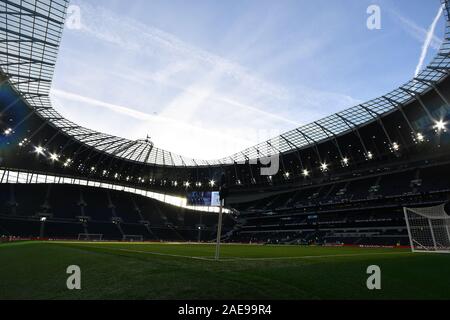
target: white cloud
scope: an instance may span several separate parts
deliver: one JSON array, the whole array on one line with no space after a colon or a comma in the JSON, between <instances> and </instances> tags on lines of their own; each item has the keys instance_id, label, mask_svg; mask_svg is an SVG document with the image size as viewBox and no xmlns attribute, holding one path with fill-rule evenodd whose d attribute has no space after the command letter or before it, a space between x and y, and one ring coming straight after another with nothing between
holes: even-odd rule
<instances>
[{"instance_id":1,"label":"white cloud","mask_svg":"<svg viewBox=\"0 0 450 320\"><path fill-rule=\"evenodd\" d=\"M262 117L267 121L277 121L292 126L298 126L302 123L283 116L278 113L265 111L266 106L258 106L241 101L246 98L237 99L230 94L226 95L218 87L220 84L220 72L210 72L206 75L203 75L202 80L189 85L179 84L172 77L181 71L192 72L192 66L182 62L179 62L161 69L154 73L142 74L144 73L135 70L127 69L120 72L116 71L110 71L113 75L124 79L124 81L139 83L143 85L151 81L161 85L179 90L180 95L175 97L173 101L169 105L165 107L163 113L169 116L170 115L177 117L181 111L185 118L187 113L194 114L195 112L194 107L189 108L189 105L199 106L201 101L208 100L213 101L220 104L224 104L235 110L227 109L233 112L239 112L239 109L249 111L258 117ZM197 104L192 104L192 99L198 100ZM247 92L248 96L252 96L252 92ZM203 97L203 99L198 98Z\"/></svg>"},{"instance_id":2,"label":"white cloud","mask_svg":"<svg viewBox=\"0 0 450 320\"><path fill-rule=\"evenodd\" d=\"M443 13L443 6L441 6L438 11L438 12L433 21L426 35L424 43L422 47L421 56L420 56L418 64L415 71L415 76L417 76L421 70L423 66L429 48L432 43L436 26Z\"/></svg>"},{"instance_id":3,"label":"white cloud","mask_svg":"<svg viewBox=\"0 0 450 320\"><path fill-rule=\"evenodd\" d=\"M151 127L152 131L163 131L166 133L159 140L160 144L171 145L175 147L177 153L190 157L200 159L211 159L211 148L202 149L200 145L198 149L192 150L192 145L186 144L180 144L180 137L188 137L194 141L200 141L207 146L213 147L213 151L217 158L225 157L241 150L262 140L257 139L268 139L270 136L262 136L259 134L255 134L251 128L237 132L234 130L218 131L214 131L163 116L145 113L129 107L102 101L62 90L52 89L51 92L52 99L55 106L62 105L68 106L73 103L90 109L89 114L97 116L85 118L85 121L78 124L88 127L92 127L94 123L97 123L97 127L100 131L102 124L107 125L102 129L118 136L123 136L124 131L127 131L129 138L134 139L143 138L142 132L147 132ZM105 109L113 113L118 115L124 124L130 123L125 118L130 118L137 120L133 126L124 125L115 127L115 132L111 132L111 129L108 123L103 122L98 123L98 117L100 109ZM70 119L77 115L72 114L73 108L60 110L62 115ZM171 131L173 134L166 134Z\"/></svg>"},{"instance_id":4,"label":"white cloud","mask_svg":"<svg viewBox=\"0 0 450 320\"><path fill-rule=\"evenodd\" d=\"M322 47L320 39L302 42L302 46L286 50L263 63L260 67L249 69L233 61L183 41L174 35L114 13L87 1L77 0L82 10L82 31L67 30L70 40L63 44L58 69L63 71L56 78L53 96L56 102L55 107L67 118L89 128L133 139L143 138L148 132L157 146L184 156L200 159L215 159L233 154L273 136L360 102L347 95L291 85L287 88L270 78L270 71L299 57L310 56ZM78 44L87 46L88 50L79 50Z\"/></svg>"},{"instance_id":5,"label":"white cloud","mask_svg":"<svg viewBox=\"0 0 450 320\"><path fill-rule=\"evenodd\" d=\"M415 22L393 11L393 13L401 24L402 28L412 36L412 37L421 42L425 41L427 38L429 33L429 29L428 31L415 23ZM437 51L439 49L443 41L433 33L430 37L429 42L429 46Z\"/></svg>"},{"instance_id":6,"label":"white cloud","mask_svg":"<svg viewBox=\"0 0 450 320\"><path fill-rule=\"evenodd\" d=\"M118 16L101 7L97 7L87 2L83 1L79 3L82 7L83 17L81 30L86 33L97 38L141 54L145 53L153 56L160 49L165 50L159 54L167 53L178 58L189 59L201 64L206 64L211 68L218 70L246 86L251 91L266 95L271 95L277 98L288 98L288 91L282 87L269 82L255 75L244 67L234 62L202 49L187 43L178 38L172 34L148 25L123 17Z\"/></svg>"},{"instance_id":7,"label":"white cloud","mask_svg":"<svg viewBox=\"0 0 450 320\"><path fill-rule=\"evenodd\" d=\"M223 138L228 138L233 139L229 135L223 134L219 132L215 132L206 130L187 123L178 121L170 118L159 115L145 113L129 107L124 106L101 101L88 97L82 96L77 94L56 89L51 89L51 95L56 98L78 102L92 106L96 107L105 108L115 113L120 114L124 116L129 117L136 119L140 121L146 121L159 122L173 125L179 127L184 127L188 129L195 130L202 130L204 134L208 134L216 136L220 136ZM248 143L250 141L242 140L242 142Z\"/></svg>"}]
</instances>

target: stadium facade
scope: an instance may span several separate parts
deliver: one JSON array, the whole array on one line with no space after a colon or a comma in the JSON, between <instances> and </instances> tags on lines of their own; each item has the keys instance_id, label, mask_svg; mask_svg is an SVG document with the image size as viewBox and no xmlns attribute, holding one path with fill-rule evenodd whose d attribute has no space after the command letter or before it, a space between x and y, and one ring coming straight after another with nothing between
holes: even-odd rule
<instances>
[{"instance_id":1,"label":"stadium facade","mask_svg":"<svg viewBox=\"0 0 450 320\"><path fill-rule=\"evenodd\" d=\"M447 22L444 40L438 54L418 76L396 89L382 96L298 128L223 159L209 161L187 158L159 148L147 139L133 141L84 128L61 116L53 107L49 95L68 4L66 0L33 1L29 0L0 0L0 235L11 236L73 239L81 234L102 235L103 239L121 239L133 236L147 240L210 240L215 237L217 208L190 206L186 200L186 191L209 191L225 186L227 190L227 209L223 237L229 241L254 241L284 243L307 243L318 242L360 244L409 244L402 207L441 204L447 200L450 190L450 137L446 128L450 110L450 17L448 0L442 1Z\"/></svg>"}]
</instances>

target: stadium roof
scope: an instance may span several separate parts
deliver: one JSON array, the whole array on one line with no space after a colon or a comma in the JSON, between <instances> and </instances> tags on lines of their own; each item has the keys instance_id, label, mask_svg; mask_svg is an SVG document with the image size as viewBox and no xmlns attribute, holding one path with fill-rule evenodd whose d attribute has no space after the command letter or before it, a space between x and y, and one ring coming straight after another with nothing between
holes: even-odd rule
<instances>
[{"instance_id":1,"label":"stadium roof","mask_svg":"<svg viewBox=\"0 0 450 320\"><path fill-rule=\"evenodd\" d=\"M144 163L168 166L211 166L229 164L305 148L351 131L358 127L376 121L380 117L396 110L416 99L420 95L434 88L434 84L447 77L450 66L450 27L449 0L441 0L445 5L446 27L445 38L439 52L431 63L415 78L400 87L385 95L300 127L228 157L217 160L197 160L184 157L156 147L150 141L142 140L134 141L84 128L64 118L53 108L49 95L68 4L69 0L0 0L0 68L9 78L12 84L26 100L34 110L50 124L67 134L71 138L99 151L124 159Z\"/></svg>"}]
</instances>

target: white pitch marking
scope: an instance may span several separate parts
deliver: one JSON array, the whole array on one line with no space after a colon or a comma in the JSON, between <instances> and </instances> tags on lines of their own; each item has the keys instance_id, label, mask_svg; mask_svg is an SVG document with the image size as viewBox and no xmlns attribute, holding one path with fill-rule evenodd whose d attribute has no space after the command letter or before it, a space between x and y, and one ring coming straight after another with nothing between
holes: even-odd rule
<instances>
[{"instance_id":1,"label":"white pitch marking","mask_svg":"<svg viewBox=\"0 0 450 320\"><path fill-rule=\"evenodd\" d=\"M197 260L214 261L214 259L210 258L200 257L192 256L188 256L172 254L160 253L145 251L136 250L122 249L113 249L111 250L116 250L133 253L141 253L154 255L163 256L176 257L183 258L187 258Z\"/></svg>"},{"instance_id":2,"label":"white pitch marking","mask_svg":"<svg viewBox=\"0 0 450 320\"><path fill-rule=\"evenodd\" d=\"M141 253L155 255L162 256L175 257L192 259L196 260L215 261L214 259L210 258L192 256L178 255L174 254L170 254L153 252L148 251L134 250L119 248L103 247L87 246L87 248L104 249L127 252L134 253Z\"/></svg>"},{"instance_id":3,"label":"white pitch marking","mask_svg":"<svg viewBox=\"0 0 450 320\"><path fill-rule=\"evenodd\" d=\"M275 260L298 259L310 259L321 258L344 257L361 256L382 255L389 255L408 254L412 254L409 252L388 252L384 253L378 252L380 253L373 253L351 254L344 254L326 255L308 256L286 257L278 257L256 258L245 258L235 257L229 258L225 260L220 260L223 261L252 261L271 260Z\"/></svg>"},{"instance_id":4,"label":"white pitch marking","mask_svg":"<svg viewBox=\"0 0 450 320\"><path fill-rule=\"evenodd\" d=\"M379 251L378 253L344 254L325 255L309 256L287 257L277 257L255 258L248 258L232 257L218 260L222 262L235 261L245 261L284 260L309 259L325 258L342 257L362 256L383 255L392 255L407 254L411 254L411 252L388 252L384 253ZM201 257L172 254L152 252L148 251L136 250L125 249L121 248L117 249L111 248L107 248L112 250L128 252L133 253L141 253L155 255L160 256L164 256L182 258L186 258L195 260L212 261L218 261L212 258ZM105 249L98 247L94 247L92 248Z\"/></svg>"}]
</instances>

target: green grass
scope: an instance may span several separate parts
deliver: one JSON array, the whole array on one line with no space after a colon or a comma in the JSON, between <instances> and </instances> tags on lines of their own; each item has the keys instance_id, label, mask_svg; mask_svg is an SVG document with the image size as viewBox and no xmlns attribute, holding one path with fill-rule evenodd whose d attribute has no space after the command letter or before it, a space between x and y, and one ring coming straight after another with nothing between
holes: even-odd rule
<instances>
[{"instance_id":1,"label":"green grass","mask_svg":"<svg viewBox=\"0 0 450 320\"><path fill-rule=\"evenodd\" d=\"M222 246L222 260L217 262L212 259L215 251L214 245L179 244L40 242L0 243L0 299L450 299L450 255L434 254L411 254L407 250L284 246L227 245ZM69 291L66 287L66 268L70 265L79 265L82 271L82 291ZM369 291L366 287L366 268L371 265L379 265L382 271L382 291Z\"/></svg>"}]
</instances>

